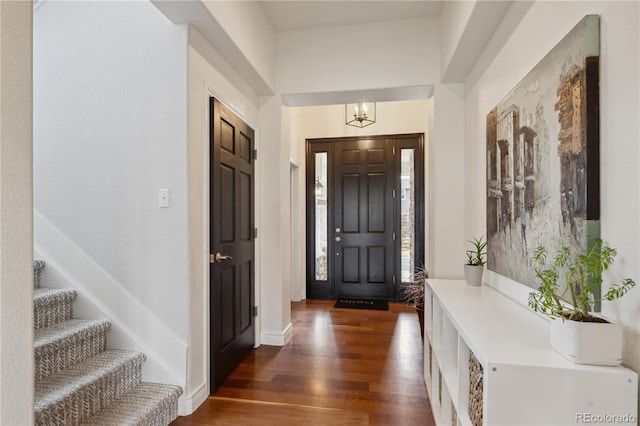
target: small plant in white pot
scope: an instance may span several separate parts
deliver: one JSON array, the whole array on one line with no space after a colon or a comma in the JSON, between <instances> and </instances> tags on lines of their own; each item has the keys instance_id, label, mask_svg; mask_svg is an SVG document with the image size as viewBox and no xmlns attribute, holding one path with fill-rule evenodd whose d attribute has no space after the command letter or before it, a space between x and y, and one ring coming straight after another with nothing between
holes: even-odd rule
<instances>
[{"instance_id":1,"label":"small plant in white pot","mask_svg":"<svg viewBox=\"0 0 640 426\"><path fill-rule=\"evenodd\" d=\"M487 242L483 240L483 235L479 238L474 238L468 241L472 244L473 249L466 251L467 259L465 266L465 278L468 285L475 286L480 286L482 282L482 278L484 269L486 252L485 250Z\"/></svg>"},{"instance_id":2,"label":"small plant in white pot","mask_svg":"<svg viewBox=\"0 0 640 426\"><path fill-rule=\"evenodd\" d=\"M612 301L625 295L636 283L628 277L619 283L612 284L604 295L596 294L602 282L601 274L613 263L617 251L597 239L585 253L572 255L568 247L564 247L547 263L547 250L543 247L537 247L532 258L535 264L534 269L540 283L538 291L530 293L528 304L533 310L550 317L550 339L552 348L574 363L616 366L622 362L622 326L608 321L591 313L595 304L604 301Z\"/></svg>"}]
</instances>

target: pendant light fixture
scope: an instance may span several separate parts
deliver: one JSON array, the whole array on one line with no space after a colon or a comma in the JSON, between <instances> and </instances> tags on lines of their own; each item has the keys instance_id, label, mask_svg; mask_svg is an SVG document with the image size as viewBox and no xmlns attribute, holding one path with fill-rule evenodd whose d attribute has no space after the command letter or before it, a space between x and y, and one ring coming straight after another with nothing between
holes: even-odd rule
<instances>
[{"instance_id":1,"label":"pendant light fixture","mask_svg":"<svg viewBox=\"0 0 640 426\"><path fill-rule=\"evenodd\" d=\"M376 122L376 102L359 102L357 103L345 104L345 124L351 126L361 128L368 126Z\"/></svg>"}]
</instances>

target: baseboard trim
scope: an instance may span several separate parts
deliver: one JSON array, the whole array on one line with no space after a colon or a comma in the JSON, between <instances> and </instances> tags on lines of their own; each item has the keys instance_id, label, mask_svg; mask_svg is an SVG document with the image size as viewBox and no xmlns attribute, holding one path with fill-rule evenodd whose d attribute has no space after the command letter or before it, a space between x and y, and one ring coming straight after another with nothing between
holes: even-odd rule
<instances>
[{"instance_id":1,"label":"baseboard trim","mask_svg":"<svg viewBox=\"0 0 640 426\"><path fill-rule=\"evenodd\" d=\"M180 411L180 415L189 415L195 412L199 406L203 404L208 398L207 385L206 383L203 383L197 387L197 389L190 394L185 398L185 407L180 407L184 409Z\"/></svg>"},{"instance_id":2,"label":"baseboard trim","mask_svg":"<svg viewBox=\"0 0 640 426\"><path fill-rule=\"evenodd\" d=\"M290 342L293 336L293 330L292 323L289 323L281 333L261 333L261 344L275 346L283 346Z\"/></svg>"}]
</instances>

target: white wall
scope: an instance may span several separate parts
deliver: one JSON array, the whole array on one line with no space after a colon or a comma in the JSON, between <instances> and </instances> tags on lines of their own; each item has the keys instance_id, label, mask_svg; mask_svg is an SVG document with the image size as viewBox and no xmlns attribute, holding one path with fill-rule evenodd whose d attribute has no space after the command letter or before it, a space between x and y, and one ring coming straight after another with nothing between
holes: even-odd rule
<instances>
[{"instance_id":1,"label":"white wall","mask_svg":"<svg viewBox=\"0 0 640 426\"><path fill-rule=\"evenodd\" d=\"M258 73L270 87L274 89L276 79L275 75L276 69L275 65L276 57L276 34L268 18L259 2L247 1L207 1L203 3L219 24Z\"/></svg>"},{"instance_id":2,"label":"white wall","mask_svg":"<svg viewBox=\"0 0 640 426\"><path fill-rule=\"evenodd\" d=\"M118 289L145 307L154 319L152 324L141 312L138 326L153 328L157 320L186 342L189 333L187 296L188 265L187 236L187 119L186 72L187 28L172 24L149 2L48 2L41 5L34 17L34 199L36 211L94 263L97 271L114 282ZM171 208L158 208L158 191L161 187L170 189ZM108 308L116 314L127 307L126 299ZM177 373L184 380L186 365Z\"/></svg>"},{"instance_id":3,"label":"white wall","mask_svg":"<svg viewBox=\"0 0 640 426\"><path fill-rule=\"evenodd\" d=\"M380 102L376 103L376 123L364 128L358 128L345 125L345 104L338 105L299 107L288 108L296 115L291 120L296 139L291 145L291 156L300 163L304 163L305 157L305 140L311 138L345 137L408 133L427 133L427 100L413 100L412 101Z\"/></svg>"},{"instance_id":4,"label":"white wall","mask_svg":"<svg viewBox=\"0 0 640 426\"><path fill-rule=\"evenodd\" d=\"M495 0L489 1L465 0L463 1L448 1L443 3L440 18L440 26L443 30L441 36L440 54L441 64L441 83L462 83L482 52L511 5L511 0Z\"/></svg>"},{"instance_id":5,"label":"white wall","mask_svg":"<svg viewBox=\"0 0 640 426\"><path fill-rule=\"evenodd\" d=\"M32 2L0 2L0 146L0 424L17 425L32 424L34 403L33 318L33 262L32 147L32 36Z\"/></svg>"},{"instance_id":6,"label":"white wall","mask_svg":"<svg viewBox=\"0 0 640 426\"><path fill-rule=\"evenodd\" d=\"M440 36L441 41L440 48L440 58L441 74L445 74L459 45L466 27L477 4L477 0L471 1L449 1L443 3L441 11L440 20L441 28L445 29Z\"/></svg>"},{"instance_id":7,"label":"white wall","mask_svg":"<svg viewBox=\"0 0 640 426\"><path fill-rule=\"evenodd\" d=\"M283 94L312 93L424 85L439 81L439 20L426 18L357 25L329 27L279 32L277 36L277 91Z\"/></svg>"},{"instance_id":8,"label":"white wall","mask_svg":"<svg viewBox=\"0 0 640 426\"><path fill-rule=\"evenodd\" d=\"M636 2L603 1L599 2L550 2L540 1L531 6L515 2L476 66L465 82L465 129L468 172L465 177L465 234L468 238L485 230L485 116L586 14L600 14L601 20L600 95L601 237L619 251L616 261L605 277L605 284L628 276L640 283L640 222L640 174L638 170L640 155L638 118L640 114L640 69L639 28L640 4ZM603 314L625 325L624 364L640 372L640 290L638 286L621 300L603 303ZM489 283L525 306L529 289L497 274L489 274Z\"/></svg>"},{"instance_id":9,"label":"white wall","mask_svg":"<svg viewBox=\"0 0 640 426\"><path fill-rule=\"evenodd\" d=\"M260 306L262 331L261 336L262 343L272 345L282 345L290 340L292 331L290 306L291 296L291 228L289 219L290 209L290 153L287 120L288 112L282 105L280 95L268 98L261 98L260 117L260 145L258 159L262 172L260 176L262 194L258 203L259 217L259 235L257 243L262 254L260 272L262 282Z\"/></svg>"},{"instance_id":10,"label":"white wall","mask_svg":"<svg viewBox=\"0 0 640 426\"><path fill-rule=\"evenodd\" d=\"M429 180L426 184L429 189L428 200L428 219L427 226L430 236L427 249L429 276L433 278L463 278L463 267L465 259L464 234L462 225L465 213L464 196L464 179L465 173L464 162L465 154L464 143L465 139L464 130L465 115L464 110L464 89L462 83L434 86L432 137L428 143Z\"/></svg>"},{"instance_id":11,"label":"white wall","mask_svg":"<svg viewBox=\"0 0 640 426\"><path fill-rule=\"evenodd\" d=\"M247 89L238 87L242 82L231 83L218 71L229 67L222 57L211 47L198 31L191 28L189 32L188 67L188 108L189 112L188 159L188 195L189 221L188 228L189 250L188 310L189 314L189 330L188 391L190 395L187 399L187 410L194 409L208 397L209 340L209 238L209 150L209 99L212 95L231 108L252 127L257 127L258 115L257 96L246 97ZM260 275L256 273L256 284L259 288Z\"/></svg>"}]
</instances>

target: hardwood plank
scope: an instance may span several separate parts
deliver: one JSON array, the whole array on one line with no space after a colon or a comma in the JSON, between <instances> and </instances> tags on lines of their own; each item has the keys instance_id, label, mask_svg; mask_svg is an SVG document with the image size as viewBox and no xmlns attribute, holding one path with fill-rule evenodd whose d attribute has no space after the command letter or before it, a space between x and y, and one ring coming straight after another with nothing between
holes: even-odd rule
<instances>
[{"instance_id":1,"label":"hardwood plank","mask_svg":"<svg viewBox=\"0 0 640 426\"><path fill-rule=\"evenodd\" d=\"M262 346L252 351L222 385L192 415L179 418L171 424L177 426L216 425L411 425L434 425L423 379L423 365L422 344L417 317L414 310L400 303L390 303L390 311L375 311L333 308L334 300L308 300L292 304L293 340L285 347Z\"/></svg>"}]
</instances>

